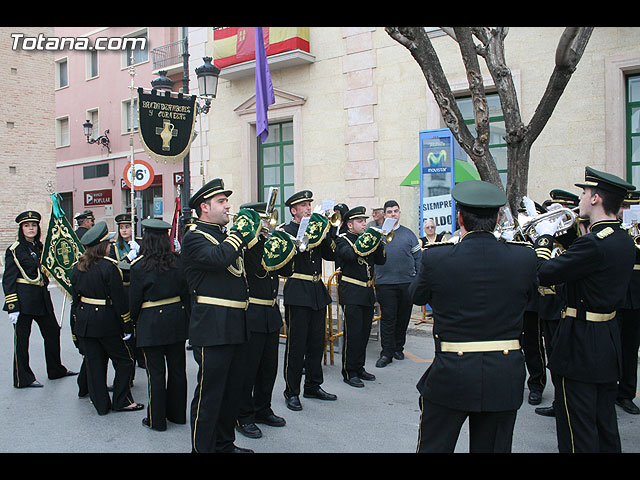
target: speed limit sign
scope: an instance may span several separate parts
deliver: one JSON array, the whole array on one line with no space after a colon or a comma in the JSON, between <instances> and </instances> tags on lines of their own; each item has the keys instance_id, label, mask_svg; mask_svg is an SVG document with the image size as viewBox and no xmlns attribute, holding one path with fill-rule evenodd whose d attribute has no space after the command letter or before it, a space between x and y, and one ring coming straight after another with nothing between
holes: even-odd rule
<instances>
[{"instance_id":1,"label":"speed limit sign","mask_svg":"<svg viewBox=\"0 0 640 480\"><path fill-rule=\"evenodd\" d=\"M148 162L141 160L135 160L135 171L133 177L134 190L143 190L150 186L154 179L154 172L152 167ZM132 168L131 164L126 164L123 175L123 179L127 186L131 189Z\"/></svg>"}]
</instances>

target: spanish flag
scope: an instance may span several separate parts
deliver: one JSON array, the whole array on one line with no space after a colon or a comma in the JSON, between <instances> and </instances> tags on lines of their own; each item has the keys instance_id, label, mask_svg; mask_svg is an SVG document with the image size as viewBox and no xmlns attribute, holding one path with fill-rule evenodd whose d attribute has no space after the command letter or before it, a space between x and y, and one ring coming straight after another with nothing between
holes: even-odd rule
<instances>
[{"instance_id":1,"label":"spanish flag","mask_svg":"<svg viewBox=\"0 0 640 480\"><path fill-rule=\"evenodd\" d=\"M217 67L221 68L240 63L248 62L255 60L255 27L227 27L214 30L214 63ZM294 50L302 50L309 53L309 27L263 27L265 50L267 56Z\"/></svg>"}]
</instances>

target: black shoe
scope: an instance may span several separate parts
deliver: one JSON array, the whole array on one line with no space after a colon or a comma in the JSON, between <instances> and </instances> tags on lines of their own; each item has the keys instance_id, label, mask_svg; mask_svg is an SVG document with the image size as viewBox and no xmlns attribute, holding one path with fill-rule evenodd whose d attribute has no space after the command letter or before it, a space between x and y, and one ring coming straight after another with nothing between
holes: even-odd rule
<instances>
[{"instance_id":1,"label":"black shoe","mask_svg":"<svg viewBox=\"0 0 640 480\"><path fill-rule=\"evenodd\" d=\"M403 352L394 352L393 357L395 359L399 360L403 360L405 357Z\"/></svg>"},{"instance_id":2,"label":"black shoe","mask_svg":"<svg viewBox=\"0 0 640 480\"><path fill-rule=\"evenodd\" d=\"M243 424L236 423L236 430L240 433L246 437L251 438L257 439L262 437L262 433L260 429L253 423Z\"/></svg>"},{"instance_id":3,"label":"black shoe","mask_svg":"<svg viewBox=\"0 0 640 480\"><path fill-rule=\"evenodd\" d=\"M144 408L144 404L140 403L137 403L121 408L114 409L115 411L122 412L136 411L141 410Z\"/></svg>"},{"instance_id":4,"label":"black shoe","mask_svg":"<svg viewBox=\"0 0 640 480\"><path fill-rule=\"evenodd\" d=\"M386 367L390 362L391 364L392 360L390 357L383 355L378 359L378 360L375 365L376 367L381 368Z\"/></svg>"},{"instance_id":5,"label":"black shoe","mask_svg":"<svg viewBox=\"0 0 640 480\"><path fill-rule=\"evenodd\" d=\"M149 420L146 416L142 420L142 425L150 429L152 429L158 431L166 431L166 426L163 428L151 427Z\"/></svg>"},{"instance_id":6,"label":"black shoe","mask_svg":"<svg viewBox=\"0 0 640 480\"><path fill-rule=\"evenodd\" d=\"M530 391L528 398L528 403L531 405L537 405L541 403L542 397L541 393L539 392L534 391Z\"/></svg>"},{"instance_id":7,"label":"black shoe","mask_svg":"<svg viewBox=\"0 0 640 480\"><path fill-rule=\"evenodd\" d=\"M250 449L246 448L239 447L235 445L232 445L229 449L221 451L221 453L254 453L254 451Z\"/></svg>"},{"instance_id":8,"label":"black shoe","mask_svg":"<svg viewBox=\"0 0 640 480\"><path fill-rule=\"evenodd\" d=\"M302 406L300 402L299 397L295 395L289 397L285 395L286 404L287 408L294 411L298 411L302 410Z\"/></svg>"},{"instance_id":9,"label":"black shoe","mask_svg":"<svg viewBox=\"0 0 640 480\"><path fill-rule=\"evenodd\" d=\"M360 378L356 376L349 378L345 378L343 381L349 385L353 387L359 388L363 388L364 384Z\"/></svg>"},{"instance_id":10,"label":"black shoe","mask_svg":"<svg viewBox=\"0 0 640 480\"><path fill-rule=\"evenodd\" d=\"M539 415L550 417L555 417L555 410L554 406L549 406L551 407L540 407L535 409L534 412Z\"/></svg>"},{"instance_id":11,"label":"black shoe","mask_svg":"<svg viewBox=\"0 0 640 480\"><path fill-rule=\"evenodd\" d=\"M281 427L286 425L285 419L274 414L270 413L269 415L258 417L257 415L255 420L257 424L258 423L268 425L274 427Z\"/></svg>"},{"instance_id":12,"label":"black shoe","mask_svg":"<svg viewBox=\"0 0 640 480\"><path fill-rule=\"evenodd\" d=\"M317 387L316 389L310 390L305 389L302 395L306 398L315 398L321 400L329 401L333 401L337 400L337 396L335 394L331 394L324 391L321 387Z\"/></svg>"},{"instance_id":13,"label":"black shoe","mask_svg":"<svg viewBox=\"0 0 640 480\"><path fill-rule=\"evenodd\" d=\"M630 414L640 414L640 408L639 408L634 404L632 400L628 399L622 399L620 398L615 401L616 405L620 406L624 411Z\"/></svg>"},{"instance_id":14,"label":"black shoe","mask_svg":"<svg viewBox=\"0 0 640 480\"><path fill-rule=\"evenodd\" d=\"M359 374L358 372L358 377L362 380L369 381L373 381L376 379L375 375L371 374L363 369Z\"/></svg>"}]
</instances>

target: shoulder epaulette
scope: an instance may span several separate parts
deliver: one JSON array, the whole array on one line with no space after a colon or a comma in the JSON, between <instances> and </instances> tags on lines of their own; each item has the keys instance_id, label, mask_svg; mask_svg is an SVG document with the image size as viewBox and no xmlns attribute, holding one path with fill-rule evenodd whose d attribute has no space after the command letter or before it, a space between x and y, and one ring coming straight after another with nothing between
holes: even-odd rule
<instances>
[{"instance_id":1,"label":"shoulder epaulette","mask_svg":"<svg viewBox=\"0 0 640 480\"><path fill-rule=\"evenodd\" d=\"M19 241L16 240L9 248L11 251L14 251L17 247L19 245Z\"/></svg>"},{"instance_id":2,"label":"shoulder epaulette","mask_svg":"<svg viewBox=\"0 0 640 480\"><path fill-rule=\"evenodd\" d=\"M603 239L615 232L614 231L611 227L607 227L597 233L596 235L599 239Z\"/></svg>"},{"instance_id":3,"label":"shoulder epaulette","mask_svg":"<svg viewBox=\"0 0 640 480\"><path fill-rule=\"evenodd\" d=\"M132 266L141 259L142 259L144 255L139 255L141 256L137 256L133 261L132 259L131 264Z\"/></svg>"},{"instance_id":4,"label":"shoulder epaulette","mask_svg":"<svg viewBox=\"0 0 640 480\"><path fill-rule=\"evenodd\" d=\"M117 266L119 262L117 260L107 256L102 257L106 260L110 261L112 263Z\"/></svg>"}]
</instances>

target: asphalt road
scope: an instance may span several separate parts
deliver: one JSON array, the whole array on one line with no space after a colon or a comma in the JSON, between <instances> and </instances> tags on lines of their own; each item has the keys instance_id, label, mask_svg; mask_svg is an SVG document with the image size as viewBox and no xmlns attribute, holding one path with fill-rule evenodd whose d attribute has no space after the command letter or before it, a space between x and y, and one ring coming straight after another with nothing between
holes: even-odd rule
<instances>
[{"instance_id":1,"label":"asphalt road","mask_svg":"<svg viewBox=\"0 0 640 480\"><path fill-rule=\"evenodd\" d=\"M368 349L367 370L376 375L377 379L359 390L343 383L340 371L341 356L338 348L332 365L329 357L324 368L324 389L339 396L337 401L330 402L301 398L303 410L296 413L287 409L282 395L284 384L281 372L282 362L273 395L273 408L276 414L286 418L287 426L279 428L261 426L263 438L250 439L237 434L236 445L252 449L257 453L414 453L416 448L419 418L418 395L415 385L433 358L433 344L430 324L412 321L406 347L406 358L381 369L374 367L380 348L375 325ZM112 412L104 416L99 416L88 398L78 398L76 376L50 381L46 376L42 338L36 323L32 328L30 347L31 367L44 388L17 389L12 387L13 328L4 311L0 315L0 406L0 453L190 453L190 425L169 424L165 432L152 431L140 425L145 412ZM527 402L525 389L525 399L518 413L513 442L513 453L557 453L554 418L539 417ZM640 452L640 416L629 415L617 407L623 453ZM71 339L67 313L62 321L61 343L63 363L70 369L79 370L81 359ZM132 392L135 400L146 404L148 395L145 370L137 368ZM189 389L188 404L192 399L197 367L189 350L187 357ZM465 423L455 452L468 452L468 431ZM57 312L61 311L63 298L59 289L53 285L51 292ZM542 406L550 405L553 395L551 386L547 386L543 396ZM285 345L282 341L280 352L282 357ZM109 381L114 373L110 366Z\"/></svg>"}]
</instances>

